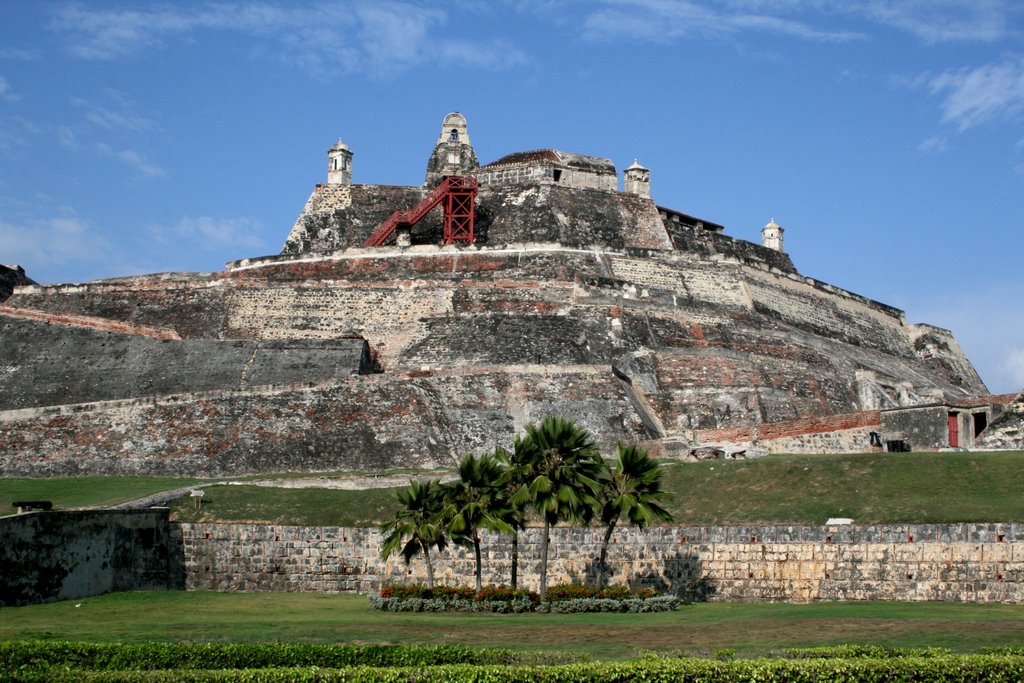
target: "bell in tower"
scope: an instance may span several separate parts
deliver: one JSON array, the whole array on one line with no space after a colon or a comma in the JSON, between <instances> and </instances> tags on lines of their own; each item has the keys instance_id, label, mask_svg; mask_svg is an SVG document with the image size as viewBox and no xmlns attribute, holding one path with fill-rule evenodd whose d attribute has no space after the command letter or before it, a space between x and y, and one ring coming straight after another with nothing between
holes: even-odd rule
<instances>
[{"instance_id":1,"label":"bell in tower","mask_svg":"<svg viewBox=\"0 0 1024 683\"><path fill-rule=\"evenodd\" d=\"M457 111L447 115L443 121L440 134L428 163L424 187L434 187L446 176L475 176L479 168L478 162L468 134L466 118Z\"/></svg>"}]
</instances>

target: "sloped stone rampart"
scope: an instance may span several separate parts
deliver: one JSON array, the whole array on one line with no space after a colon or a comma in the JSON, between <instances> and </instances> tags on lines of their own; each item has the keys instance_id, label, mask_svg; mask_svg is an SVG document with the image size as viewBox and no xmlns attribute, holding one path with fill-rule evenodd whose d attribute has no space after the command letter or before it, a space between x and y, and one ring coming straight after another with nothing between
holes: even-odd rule
<instances>
[{"instance_id":1,"label":"sloped stone rampart","mask_svg":"<svg viewBox=\"0 0 1024 683\"><path fill-rule=\"evenodd\" d=\"M963 396L985 394L981 381L943 372L913 344L900 311L803 277L751 256L527 243L496 248L416 246L405 249L352 249L326 255L301 254L235 262L224 273L135 277L77 285L20 287L6 305L36 309L46 315L110 320L110 326L159 326L181 336L182 342L153 342L161 354L179 346L193 359L233 359L222 373L175 372L173 360L153 384L166 384L160 391L138 392L125 381L124 392L69 393L63 399L89 406L59 414L0 414L0 459L7 470L51 476L66 471L161 473L192 467L215 473L245 473L261 466L338 469L351 459L371 466L437 466L508 440L527 421L558 413L583 421L603 443L660 436L685 437L693 430L745 427L862 410L857 377L871 375L880 386L910 387L920 395ZM350 335L366 338L385 375L368 383L349 383L319 359ZM92 356L72 357L85 328L50 325L57 342L43 351L69 371ZM644 379L629 392L611 370L639 352L648 356ZM0 365L0 383L48 373L41 361ZM834 450L865 440L863 432L802 439L806 447ZM80 374L116 381L117 352ZM108 401L171 392L177 400L110 405ZM152 339L124 344L111 335L109 351L130 350ZM262 385L289 386L296 381L316 384L292 392ZM947 344L941 352L968 365L959 349ZM213 398L195 392L236 388ZM37 401L8 406L21 409L46 403Z\"/></svg>"},{"instance_id":2,"label":"sloped stone rampart","mask_svg":"<svg viewBox=\"0 0 1024 683\"><path fill-rule=\"evenodd\" d=\"M509 368L482 368L460 372L418 372L356 376L318 386L263 387L257 390L225 391L0 412L0 472L5 476L50 476L139 474L177 476L218 476L277 471L385 470L404 467L425 469L454 466L463 453L493 449L496 442L510 446L516 431L549 415L565 415L598 436L602 447L612 450L619 439L630 441L646 438L647 431L610 369L591 366L524 366Z\"/></svg>"},{"instance_id":3,"label":"sloped stone rampart","mask_svg":"<svg viewBox=\"0 0 1024 683\"><path fill-rule=\"evenodd\" d=\"M0 307L0 346L3 350L0 370L4 391L0 393L0 411L44 406L157 396L198 391L244 389L257 386L333 380L372 370L368 347L364 339L290 340L258 341L238 340L182 340L171 330L120 323L104 324L104 320L33 312Z\"/></svg>"},{"instance_id":4,"label":"sloped stone rampart","mask_svg":"<svg viewBox=\"0 0 1024 683\"><path fill-rule=\"evenodd\" d=\"M608 556L612 569L611 582L654 587L693 600L738 601L887 600L899 601L1024 602L1024 524L958 524L954 525L661 527L644 530L618 528ZM180 524L188 590L254 591L293 590L333 592L365 592L376 590L382 582L425 581L425 571L420 557L407 566L399 559L379 560L380 534L376 529L207 524ZM596 528L560 528L553 530L549 582L581 581L592 575L603 531ZM435 558L435 573L441 583L472 585L474 568L472 552L453 547ZM507 538L486 534L484 541L484 583L509 582L511 545ZM521 584L536 590L541 529L532 527L522 534L519 547Z\"/></svg>"}]
</instances>

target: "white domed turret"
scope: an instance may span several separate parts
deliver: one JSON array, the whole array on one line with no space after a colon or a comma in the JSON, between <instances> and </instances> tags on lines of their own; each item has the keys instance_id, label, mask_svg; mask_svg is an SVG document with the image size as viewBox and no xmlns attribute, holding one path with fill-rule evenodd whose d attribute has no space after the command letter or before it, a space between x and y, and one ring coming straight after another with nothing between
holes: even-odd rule
<instances>
[{"instance_id":1,"label":"white domed turret","mask_svg":"<svg viewBox=\"0 0 1024 683\"><path fill-rule=\"evenodd\" d=\"M327 183L334 185L350 185L352 181L352 160L353 154L348 146L340 138L337 143L328 150L328 170Z\"/></svg>"},{"instance_id":2,"label":"white domed turret","mask_svg":"<svg viewBox=\"0 0 1024 683\"><path fill-rule=\"evenodd\" d=\"M633 163L624 170L624 181L623 185L625 193L634 194L644 198L650 198L650 170L640 165L635 158Z\"/></svg>"},{"instance_id":3,"label":"white domed turret","mask_svg":"<svg viewBox=\"0 0 1024 683\"><path fill-rule=\"evenodd\" d=\"M784 229L772 219L762 229L762 245L766 247L780 252L784 252L783 243L783 237Z\"/></svg>"}]
</instances>

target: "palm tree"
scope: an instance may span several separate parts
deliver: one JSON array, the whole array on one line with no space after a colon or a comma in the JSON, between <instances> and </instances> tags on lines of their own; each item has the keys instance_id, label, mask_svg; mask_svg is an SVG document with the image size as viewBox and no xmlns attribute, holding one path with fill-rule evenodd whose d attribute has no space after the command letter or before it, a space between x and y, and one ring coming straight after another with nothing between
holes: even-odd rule
<instances>
[{"instance_id":1,"label":"palm tree","mask_svg":"<svg viewBox=\"0 0 1024 683\"><path fill-rule=\"evenodd\" d=\"M540 425L527 425L525 434L516 445L517 451L522 450L524 459L528 464L528 482L512 497L513 504L530 504L544 519L544 532L541 549L540 584L540 599L544 601L547 584L547 569L551 527L561 521L579 521L589 519L596 501L600 460L596 447L590 434L569 420L559 417L544 418Z\"/></svg>"},{"instance_id":2,"label":"palm tree","mask_svg":"<svg viewBox=\"0 0 1024 683\"><path fill-rule=\"evenodd\" d=\"M387 534L381 547L381 557L386 560L399 549L407 565L416 554L422 551L426 563L428 587L433 588L434 584L433 568L430 557L430 549L435 546L439 552L446 547L445 520L446 513L439 480L425 481L412 481L406 491L397 491L396 496L402 507L396 514L394 519L383 524L380 529L382 534Z\"/></svg>"},{"instance_id":3,"label":"palm tree","mask_svg":"<svg viewBox=\"0 0 1024 683\"><path fill-rule=\"evenodd\" d=\"M634 526L642 528L656 521L670 522L673 516L659 504L667 498L668 494L660 490L661 474L658 463L650 457L645 448L619 442L617 456L611 467L602 462L600 502L601 521L607 526L601 546L597 572L597 585L602 586L608 574L607 553L609 544L616 526L624 514Z\"/></svg>"},{"instance_id":4,"label":"palm tree","mask_svg":"<svg viewBox=\"0 0 1024 683\"><path fill-rule=\"evenodd\" d=\"M444 487L445 499L451 511L448 528L455 542L461 545L473 547L476 567L476 591L482 590L482 567L480 541L480 529L484 528L500 532L513 532L512 526L504 520L507 504L503 485L504 473L501 463L491 454L485 453L478 457L468 454L462 458L459 468L460 479Z\"/></svg>"},{"instance_id":5,"label":"palm tree","mask_svg":"<svg viewBox=\"0 0 1024 683\"><path fill-rule=\"evenodd\" d=\"M510 453L498 445L495 450L495 456L505 469L503 482L507 504L503 511L503 519L511 528L512 539L511 558L511 589L518 589L518 558L519 532L526 527L526 511L530 501L520 497L516 503L517 494L527 483L529 475L529 464L526 452L522 446L522 438L515 438L514 450Z\"/></svg>"}]
</instances>

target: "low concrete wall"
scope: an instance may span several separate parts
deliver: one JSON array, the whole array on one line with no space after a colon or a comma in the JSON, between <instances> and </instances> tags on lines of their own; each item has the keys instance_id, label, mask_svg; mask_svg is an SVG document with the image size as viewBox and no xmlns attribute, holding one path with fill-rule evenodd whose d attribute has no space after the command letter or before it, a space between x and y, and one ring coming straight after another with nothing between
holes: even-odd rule
<instances>
[{"instance_id":1,"label":"low concrete wall","mask_svg":"<svg viewBox=\"0 0 1024 683\"><path fill-rule=\"evenodd\" d=\"M692 600L743 601L881 600L924 601L1024 602L1024 524L962 524L958 525L661 527L645 530L617 529L609 556L613 583L657 587ZM368 592L383 582L425 580L423 558L417 558L407 567L399 560L379 561L380 533L374 529L212 524L180 524L187 590ZM554 530L549 572L550 582L581 581L591 575L603 531L596 528ZM511 545L506 537L487 535L484 541L484 582L509 583ZM471 553L452 548L435 559L435 573L443 583L472 585L474 567ZM524 586L537 588L540 529L529 529L520 539L520 575Z\"/></svg>"},{"instance_id":2,"label":"low concrete wall","mask_svg":"<svg viewBox=\"0 0 1024 683\"><path fill-rule=\"evenodd\" d=\"M0 518L0 606L13 606L86 597L112 591L174 589L183 587L181 547L176 534L172 537L167 508L140 511L35 512Z\"/></svg>"}]
</instances>

